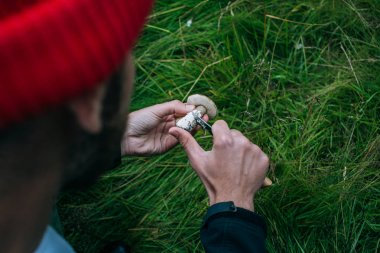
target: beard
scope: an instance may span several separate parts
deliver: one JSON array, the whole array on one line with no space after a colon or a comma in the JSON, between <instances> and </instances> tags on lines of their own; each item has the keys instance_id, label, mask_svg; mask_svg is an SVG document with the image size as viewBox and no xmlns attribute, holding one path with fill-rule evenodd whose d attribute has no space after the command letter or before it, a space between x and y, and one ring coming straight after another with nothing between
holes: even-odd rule
<instances>
[{"instance_id":1,"label":"beard","mask_svg":"<svg viewBox=\"0 0 380 253\"><path fill-rule=\"evenodd\" d=\"M122 134L122 130L108 127L98 134L89 134L79 128L76 135L77 137L73 139L67 151L67 161L64 177L63 188L64 190L71 189L83 189L88 187L95 183L100 176L105 172L116 167L120 164L121 160L120 142Z\"/></svg>"},{"instance_id":2,"label":"beard","mask_svg":"<svg viewBox=\"0 0 380 253\"><path fill-rule=\"evenodd\" d=\"M71 111L67 111L67 115L69 124L66 127L68 139L66 154L67 154L62 187L64 190L69 189L83 189L88 187L95 183L98 178L105 172L118 166L121 162L121 149L120 144L127 120L127 115L120 115L120 111L122 84L123 77L121 71L117 71L110 79L102 105L102 129L100 133L96 134L89 133L82 128Z\"/></svg>"}]
</instances>

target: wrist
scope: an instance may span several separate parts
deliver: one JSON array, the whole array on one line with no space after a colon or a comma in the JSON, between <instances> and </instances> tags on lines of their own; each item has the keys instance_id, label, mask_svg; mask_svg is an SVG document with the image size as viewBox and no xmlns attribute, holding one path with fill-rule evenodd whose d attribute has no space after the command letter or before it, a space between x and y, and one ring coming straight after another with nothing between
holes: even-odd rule
<instances>
[{"instance_id":1,"label":"wrist","mask_svg":"<svg viewBox=\"0 0 380 253\"><path fill-rule=\"evenodd\" d=\"M234 203L236 207L238 207L246 209L251 211L254 212L254 205L253 200L249 201L243 201L237 200L233 200Z\"/></svg>"},{"instance_id":2,"label":"wrist","mask_svg":"<svg viewBox=\"0 0 380 253\"><path fill-rule=\"evenodd\" d=\"M210 199L210 206L219 203L232 201L236 207L238 207L246 209L252 211L254 211L254 205L253 198L242 198L224 197L217 197L214 199Z\"/></svg>"}]
</instances>

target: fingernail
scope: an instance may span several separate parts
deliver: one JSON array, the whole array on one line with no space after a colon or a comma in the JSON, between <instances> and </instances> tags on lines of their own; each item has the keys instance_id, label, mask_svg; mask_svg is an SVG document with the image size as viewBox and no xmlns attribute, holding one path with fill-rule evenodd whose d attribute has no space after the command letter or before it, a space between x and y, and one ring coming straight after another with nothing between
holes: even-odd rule
<instances>
[{"instance_id":1,"label":"fingernail","mask_svg":"<svg viewBox=\"0 0 380 253\"><path fill-rule=\"evenodd\" d=\"M270 179L266 177L264 180L264 181L267 186L271 186L273 184L271 179Z\"/></svg>"},{"instance_id":2,"label":"fingernail","mask_svg":"<svg viewBox=\"0 0 380 253\"><path fill-rule=\"evenodd\" d=\"M188 112L190 112L194 110L195 108L195 106L190 104L186 104L185 107Z\"/></svg>"}]
</instances>

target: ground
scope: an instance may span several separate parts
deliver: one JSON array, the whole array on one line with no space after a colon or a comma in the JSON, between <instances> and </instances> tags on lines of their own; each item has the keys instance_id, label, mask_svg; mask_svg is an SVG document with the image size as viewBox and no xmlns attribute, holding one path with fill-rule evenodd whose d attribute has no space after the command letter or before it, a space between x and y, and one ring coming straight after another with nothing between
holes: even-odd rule
<instances>
[{"instance_id":1,"label":"ground","mask_svg":"<svg viewBox=\"0 0 380 253\"><path fill-rule=\"evenodd\" d=\"M271 160L269 176L275 183L272 187L260 191L255 200L256 211L266 217L268 228L267 248L269 252L380 252L380 22L380 0L339 0L303 1L277 0L197 1L193 0L173 1L162 1L157 2L135 51L137 72L136 89L132 101L132 110L174 99L185 100L189 94L201 93L215 100L220 112L217 118L226 120L230 127L241 131L268 154ZM139 158L125 158L121 166L103 176L97 184L86 192L72 192L63 194L59 201L59 210L67 238L79 252L96 252L108 240L123 240L133 245L135 252L203 252L199 237L199 227L207 208L207 197L204 189L190 166L182 149L178 146L165 155ZM196 137L204 148L211 148L211 136L199 133Z\"/></svg>"}]
</instances>

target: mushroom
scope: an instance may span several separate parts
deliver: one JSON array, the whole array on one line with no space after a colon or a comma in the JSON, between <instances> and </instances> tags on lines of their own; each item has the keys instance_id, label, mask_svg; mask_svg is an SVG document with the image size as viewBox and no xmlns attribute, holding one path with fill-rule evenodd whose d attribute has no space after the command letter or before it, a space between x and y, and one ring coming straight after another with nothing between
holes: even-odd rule
<instances>
[{"instance_id":1,"label":"mushroom","mask_svg":"<svg viewBox=\"0 0 380 253\"><path fill-rule=\"evenodd\" d=\"M198 94L195 94L188 97L187 102L189 104L195 105L196 107L194 110L182 118L178 119L176 123L176 126L186 130L190 132L191 131L196 127L197 123L195 118L194 115L196 115L201 118L202 118L203 115L207 114L210 119L216 118L215 117L217 113L217 108L214 102L206 96Z\"/></svg>"}]
</instances>

